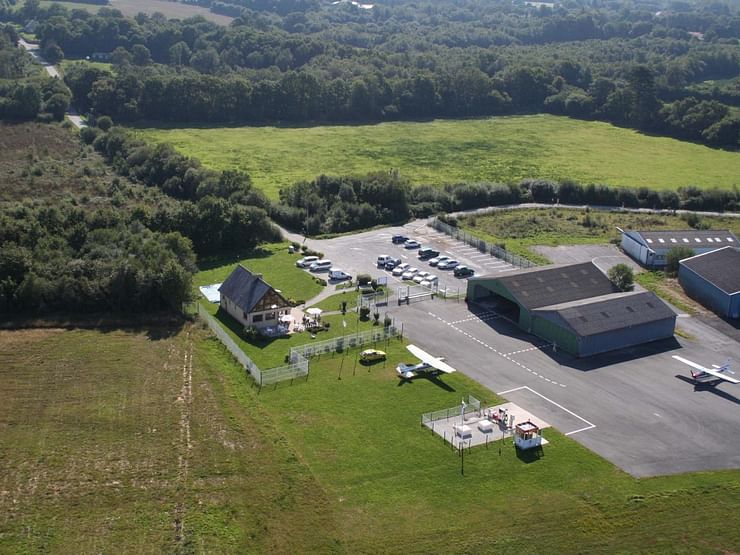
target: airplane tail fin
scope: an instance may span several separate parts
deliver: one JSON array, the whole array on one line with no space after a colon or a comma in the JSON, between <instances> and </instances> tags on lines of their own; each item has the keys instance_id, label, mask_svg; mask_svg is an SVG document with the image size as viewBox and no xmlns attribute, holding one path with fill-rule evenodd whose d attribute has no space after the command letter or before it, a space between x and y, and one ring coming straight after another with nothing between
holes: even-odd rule
<instances>
[{"instance_id":1,"label":"airplane tail fin","mask_svg":"<svg viewBox=\"0 0 740 555\"><path fill-rule=\"evenodd\" d=\"M735 372L730 368L731 364L731 363L730 359L727 359L723 365L722 365L718 371L724 373L735 374Z\"/></svg>"}]
</instances>

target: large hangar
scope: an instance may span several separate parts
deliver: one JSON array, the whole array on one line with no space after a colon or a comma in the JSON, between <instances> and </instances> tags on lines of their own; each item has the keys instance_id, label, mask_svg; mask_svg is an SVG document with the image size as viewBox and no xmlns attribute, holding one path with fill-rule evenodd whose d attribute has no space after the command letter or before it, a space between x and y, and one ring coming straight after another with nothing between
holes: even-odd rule
<instances>
[{"instance_id":1,"label":"large hangar","mask_svg":"<svg viewBox=\"0 0 740 555\"><path fill-rule=\"evenodd\" d=\"M568 265L555 265L518 271L501 276L482 276L469 279L467 293L468 302L493 305L495 310L517 323L520 328L537 336L576 356L583 357L672 337L674 333L676 314L652 292L619 292L605 275L591 262Z\"/></svg>"},{"instance_id":2,"label":"large hangar","mask_svg":"<svg viewBox=\"0 0 740 555\"><path fill-rule=\"evenodd\" d=\"M678 279L687 294L722 316L733 319L740 319L740 248L726 247L721 249L682 260L679 263Z\"/></svg>"}]
</instances>

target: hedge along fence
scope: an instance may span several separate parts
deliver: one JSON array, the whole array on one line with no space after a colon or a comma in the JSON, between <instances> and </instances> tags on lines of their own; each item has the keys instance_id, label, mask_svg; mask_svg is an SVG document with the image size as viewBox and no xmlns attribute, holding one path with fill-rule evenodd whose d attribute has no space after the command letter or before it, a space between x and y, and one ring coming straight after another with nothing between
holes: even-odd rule
<instances>
[{"instance_id":1,"label":"hedge along fence","mask_svg":"<svg viewBox=\"0 0 740 555\"><path fill-rule=\"evenodd\" d=\"M318 342L310 343L290 348L290 359L303 357L307 359L313 356L338 352L342 352L346 349L363 346L376 343L391 338L398 337L402 337L403 326L393 325L376 330L368 330L354 334L334 338Z\"/></svg>"},{"instance_id":2,"label":"hedge along fence","mask_svg":"<svg viewBox=\"0 0 740 555\"><path fill-rule=\"evenodd\" d=\"M487 253L494 257L498 258L521 268L528 268L537 266L537 264L527 259L513 253L511 253L496 245L489 244L485 241L461 229L442 222L439 218L435 217L428 225L458 240L460 240L484 253Z\"/></svg>"}]
</instances>

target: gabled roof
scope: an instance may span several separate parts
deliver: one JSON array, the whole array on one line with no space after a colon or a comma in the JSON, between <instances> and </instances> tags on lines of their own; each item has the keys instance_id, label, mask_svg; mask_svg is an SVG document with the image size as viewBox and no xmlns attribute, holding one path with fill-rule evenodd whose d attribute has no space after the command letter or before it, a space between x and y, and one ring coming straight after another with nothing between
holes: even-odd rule
<instances>
[{"instance_id":1,"label":"gabled roof","mask_svg":"<svg viewBox=\"0 0 740 555\"><path fill-rule=\"evenodd\" d=\"M726 247L679 261L680 266L685 266L726 293L733 294L740 292L740 248Z\"/></svg>"},{"instance_id":2,"label":"gabled roof","mask_svg":"<svg viewBox=\"0 0 740 555\"><path fill-rule=\"evenodd\" d=\"M560 317L571 329L581 336L589 336L670 318L677 316L669 307L652 292L641 291L626 293L617 292L593 298L585 299L539 308L533 311L534 314L553 313Z\"/></svg>"},{"instance_id":3,"label":"gabled roof","mask_svg":"<svg viewBox=\"0 0 740 555\"><path fill-rule=\"evenodd\" d=\"M228 298L238 307L246 312L251 312L263 297L270 291L274 289L262 279L261 275L253 274L243 266L238 265L224 282L219 289L222 296ZM282 307L290 305L279 293L275 292L283 303Z\"/></svg>"},{"instance_id":4,"label":"gabled roof","mask_svg":"<svg viewBox=\"0 0 740 555\"><path fill-rule=\"evenodd\" d=\"M662 248L672 248L680 246L705 249L710 248L720 248L726 246L740 246L740 241L730 230L691 230L653 231L628 231L624 233L651 249Z\"/></svg>"},{"instance_id":5,"label":"gabled roof","mask_svg":"<svg viewBox=\"0 0 740 555\"><path fill-rule=\"evenodd\" d=\"M524 308L530 309L578 300L613 293L616 289L607 277L591 262L577 264L561 265L554 265L528 269L510 273L505 276L497 278Z\"/></svg>"}]
</instances>

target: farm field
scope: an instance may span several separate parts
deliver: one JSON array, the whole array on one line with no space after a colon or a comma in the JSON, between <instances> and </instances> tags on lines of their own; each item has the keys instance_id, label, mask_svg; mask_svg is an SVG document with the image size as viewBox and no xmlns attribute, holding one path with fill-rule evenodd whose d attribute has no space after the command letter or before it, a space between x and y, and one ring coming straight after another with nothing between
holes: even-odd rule
<instances>
[{"instance_id":1,"label":"farm field","mask_svg":"<svg viewBox=\"0 0 740 555\"><path fill-rule=\"evenodd\" d=\"M572 209L548 208L544 209L525 209L499 210L487 214L466 216L458 219L458 226L487 241L505 245L506 249L536 262L545 264L551 262L529 248L536 245L554 246L576 244L600 244L619 241L622 237L616 227L627 229L672 230L689 228L687 222L679 216L620 212L592 211ZM712 229L728 229L740 236L740 218L701 216L700 221Z\"/></svg>"},{"instance_id":2,"label":"farm field","mask_svg":"<svg viewBox=\"0 0 740 555\"><path fill-rule=\"evenodd\" d=\"M297 127L142 128L136 131L143 139L173 143L181 152L200 159L206 166L217 169L238 169L248 172L257 186L276 199L280 187L302 180L309 180L321 174L361 174L395 168L416 184L439 184L463 181L509 182L529 178L572 179L579 182L665 189L688 185L729 188L740 183L740 153L729 152L668 138L649 136L601 122L590 122L549 115L534 115L462 120L437 120L426 122L398 122L364 125Z\"/></svg>"},{"instance_id":3,"label":"farm field","mask_svg":"<svg viewBox=\"0 0 740 555\"><path fill-rule=\"evenodd\" d=\"M246 545L253 552L327 552L332 546L334 521L324 492L255 403L254 396L219 344L191 326L181 328L159 327L144 330L66 331L55 329L0 332L0 460L0 553L104 553L241 552Z\"/></svg>"},{"instance_id":4,"label":"farm field","mask_svg":"<svg viewBox=\"0 0 740 555\"><path fill-rule=\"evenodd\" d=\"M179 2L164 0L109 0L108 6L103 6L73 2L50 0L41 0L41 6L47 6L53 4L60 4L70 9L80 9L95 13L102 7L116 9L122 12L125 16L132 17L140 13L144 13L148 15L158 12L169 18L185 19L190 17L201 16L208 20L221 25L228 25L234 18L223 15L216 14L205 8L191 4L184 4Z\"/></svg>"},{"instance_id":5,"label":"farm field","mask_svg":"<svg viewBox=\"0 0 740 555\"><path fill-rule=\"evenodd\" d=\"M551 552L730 552L740 541L739 530L720 519L696 519L696 514L735 514L740 508L740 475L736 470L636 480L552 429L544 432L550 442L541 458L517 455L510 442L466 452L464 477L459 457L418 423L421 412L453 406L469 393L492 404L498 398L459 373L443 377L444 387L423 379L399 386L392 367L409 356L398 339L377 346L389 352L388 362L354 366L355 352L313 360L310 379L256 391L220 344L192 326L179 329L87 331L34 330L0 333L0 381L4 402L0 408L0 450L4 471L0 478L0 551L60 553L121 552L404 552L528 552L534 541Z\"/></svg>"}]
</instances>

